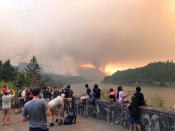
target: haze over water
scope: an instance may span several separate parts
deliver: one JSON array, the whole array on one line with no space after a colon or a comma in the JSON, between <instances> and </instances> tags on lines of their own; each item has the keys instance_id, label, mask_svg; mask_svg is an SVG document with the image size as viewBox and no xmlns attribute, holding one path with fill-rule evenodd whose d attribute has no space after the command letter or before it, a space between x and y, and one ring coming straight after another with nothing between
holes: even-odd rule
<instances>
[{"instance_id":1,"label":"haze over water","mask_svg":"<svg viewBox=\"0 0 175 131\"><path fill-rule=\"evenodd\" d=\"M165 108L172 109L172 107L173 107L175 103L175 99L174 95L175 91L175 88L167 87L142 87L142 92L144 93L146 101L149 103L147 104L151 104L151 98L152 98L157 95L161 96L163 99L165 104ZM85 89L84 84L74 84L76 85L72 85L72 89L74 90L75 95L80 96L84 93L85 93ZM128 92L130 94L128 98L127 98L129 101L135 91L135 87L131 86L123 86L124 91L127 95ZM116 91L117 91L117 87L119 86L115 85L111 85L99 84L99 87L103 90L109 89L112 88ZM93 87L94 83L91 83L89 84L91 89L93 89Z\"/></svg>"}]
</instances>

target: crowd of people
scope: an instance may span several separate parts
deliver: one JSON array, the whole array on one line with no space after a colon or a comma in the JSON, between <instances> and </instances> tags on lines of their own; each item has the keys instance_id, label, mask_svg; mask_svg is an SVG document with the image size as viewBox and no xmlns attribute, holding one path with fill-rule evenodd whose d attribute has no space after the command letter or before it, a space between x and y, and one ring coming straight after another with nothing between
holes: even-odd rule
<instances>
[{"instance_id":1,"label":"crowd of people","mask_svg":"<svg viewBox=\"0 0 175 131\"><path fill-rule=\"evenodd\" d=\"M146 104L143 93L141 93L141 87L136 87L136 91L131 98L131 102L128 101L127 98L129 95L130 94L125 94L124 90L122 86L119 86L118 89L117 93L113 88L110 88L108 96L109 96L109 101L112 102L117 102L121 104L126 104L129 110L130 119L131 127L130 125L130 130L133 131L134 127L134 124L136 124L138 128L139 131L141 131L141 128L139 123L140 113L140 108L138 107L145 106L146 106ZM88 84L85 85L86 91L86 95L81 97L80 100L82 104L87 99L100 99L101 93L101 91L98 87L98 85L95 85L93 91L90 89Z\"/></svg>"},{"instance_id":2,"label":"crowd of people","mask_svg":"<svg viewBox=\"0 0 175 131\"><path fill-rule=\"evenodd\" d=\"M136 124L139 131L141 131L141 128L139 122L140 124L139 120L140 116L140 111L139 107L144 106L146 106L146 104L143 93L141 93L141 87L136 87L136 92L132 95L131 100L131 102L130 102L126 99L129 95L130 94L125 94L123 88L124 87L119 86L118 89L117 93L111 88L109 92L109 101L112 102L117 102L121 104L125 104L126 102L128 109L129 107L130 123L131 123L130 130L133 131L134 127L134 124Z\"/></svg>"},{"instance_id":3,"label":"crowd of people","mask_svg":"<svg viewBox=\"0 0 175 131\"><path fill-rule=\"evenodd\" d=\"M72 110L73 106L72 102L73 100L73 95L74 93L71 88L70 85L65 86L67 87L61 89L55 88L53 89L49 87L44 87L44 89L40 91L40 88L25 89L21 92L19 93L20 103L20 107L22 111L23 119L24 122L29 120L29 131L48 131L47 122L47 116L51 117L50 118L50 127L54 126L55 121L55 119L59 126L60 125L67 122L69 124L76 122L76 116L73 112ZM115 90L111 88L109 91L109 101L112 102L117 102L121 104L125 104L126 103L129 110L130 119L131 125L130 130L133 131L134 125L135 123L137 126L139 131L141 131L141 128L139 124L140 111L139 107L142 106L146 106L143 93L141 93L141 88L139 87L136 88L136 92L133 95L130 102L126 99L129 95L124 93L123 87L119 86L117 92L115 92ZM4 86L2 90L2 125L6 125L5 124L9 125L10 123L10 119L11 105L12 99L15 95L15 91L13 90L9 90L8 87ZM80 98L80 104L84 104L86 99L100 100L101 96L101 90L97 84L95 84L93 89L91 91L91 89L88 84L85 84L86 92L87 93ZM67 111L67 117L65 117L65 108ZM7 120L7 123L5 123L5 120Z\"/></svg>"},{"instance_id":4,"label":"crowd of people","mask_svg":"<svg viewBox=\"0 0 175 131\"><path fill-rule=\"evenodd\" d=\"M28 89L24 89L23 91L18 94L20 104L20 108L22 112L23 116L23 121L28 121L29 119L29 130L32 131L46 131L48 130L47 125L47 116L50 116L50 127L54 126L54 118L56 115L56 121L59 125L63 124L63 123L65 119L65 124L70 124L74 122L75 123L76 121L75 114L71 114L73 105L72 107L73 92L70 86L71 85L69 85L64 88L60 89L56 88L53 89L49 87L44 87L44 89L40 91L40 88L33 88L29 90ZM13 90L8 89L8 87L4 86L1 93L2 95L2 125L10 125L10 117L12 106L12 100L15 95L15 91ZM68 112L68 114L66 118L64 112L66 108Z\"/></svg>"}]
</instances>

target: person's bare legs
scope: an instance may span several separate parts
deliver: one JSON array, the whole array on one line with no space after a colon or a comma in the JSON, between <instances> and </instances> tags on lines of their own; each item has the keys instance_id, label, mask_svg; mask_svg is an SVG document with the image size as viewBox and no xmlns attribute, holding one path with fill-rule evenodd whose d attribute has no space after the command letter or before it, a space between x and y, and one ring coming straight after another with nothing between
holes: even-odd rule
<instances>
[{"instance_id":1,"label":"person's bare legs","mask_svg":"<svg viewBox=\"0 0 175 131\"><path fill-rule=\"evenodd\" d=\"M10 125L10 115L7 115L7 125Z\"/></svg>"},{"instance_id":2,"label":"person's bare legs","mask_svg":"<svg viewBox=\"0 0 175 131\"><path fill-rule=\"evenodd\" d=\"M50 124L53 124L54 116L54 115L53 113L50 117Z\"/></svg>"},{"instance_id":3,"label":"person's bare legs","mask_svg":"<svg viewBox=\"0 0 175 131\"><path fill-rule=\"evenodd\" d=\"M65 118L64 109L62 109L63 120Z\"/></svg>"},{"instance_id":4,"label":"person's bare legs","mask_svg":"<svg viewBox=\"0 0 175 131\"><path fill-rule=\"evenodd\" d=\"M5 115L3 113L2 118L2 125L5 125Z\"/></svg>"},{"instance_id":5,"label":"person's bare legs","mask_svg":"<svg viewBox=\"0 0 175 131\"><path fill-rule=\"evenodd\" d=\"M10 125L10 116L11 112L10 108L7 112L7 125Z\"/></svg>"},{"instance_id":6,"label":"person's bare legs","mask_svg":"<svg viewBox=\"0 0 175 131\"><path fill-rule=\"evenodd\" d=\"M141 131L141 126L139 125L137 125L139 131Z\"/></svg>"},{"instance_id":7,"label":"person's bare legs","mask_svg":"<svg viewBox=\"0 0 175 131\"><path fill-rule=\"evenodd\" d=\"M134 127L134 125L132 123L130 126L130 131L133 131Z\"/></svg>"},{"instance_id":8,"label":"person's bare legs","mask_svg":"<svg viewBox=\"0 0 175 131\"><path fill-rule=\"evenodd\" d=\"M61 123L61 119L60 112L57 117L59 125Z\"/></svg>"}]
</instances>

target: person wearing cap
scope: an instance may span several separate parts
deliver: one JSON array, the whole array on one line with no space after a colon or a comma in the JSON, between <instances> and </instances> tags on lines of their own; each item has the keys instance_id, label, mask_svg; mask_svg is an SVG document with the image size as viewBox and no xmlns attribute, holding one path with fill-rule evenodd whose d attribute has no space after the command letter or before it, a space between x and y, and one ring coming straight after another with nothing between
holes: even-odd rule
<instances>
[{"instance_id":1,"label":"person wearing cap","mask_svg":"<svg viewBox=\"0 0 175 131\"><path fill-rule=\"evenodd\" d=\"M2 125L5 125L5 123L6 125L5 120L7 116L7 125L10 125L10 119L11 107L12 99L15 95L15 91L13 89L12 91L12 95L10 90L6 90L3 95L2 98Z\"/></svg>"},{"instance_id":2,"label":"person wearing cap","mask_svg":"<svg viewBox=\"0 0 175 131\"><path fill-rule=\"evenodd\" d=\"M2 93L5 93L8 89L6 85L4 85L2 91Z\"/></svg>"}]
</instances>

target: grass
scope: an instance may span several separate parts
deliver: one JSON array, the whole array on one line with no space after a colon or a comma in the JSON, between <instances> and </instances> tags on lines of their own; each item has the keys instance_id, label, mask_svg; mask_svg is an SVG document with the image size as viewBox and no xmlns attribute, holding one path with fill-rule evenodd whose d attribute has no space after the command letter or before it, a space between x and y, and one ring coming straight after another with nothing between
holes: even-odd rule
<instances>
[{"instance_id":1,"label":"grass","mask_svg":"<svg viewBox=\"0 0 175 131\"><path fill-rule=\"evenodd\" d=\"M159 95L156 95L150 99L150 106L155 107L162 107L160 108L165 107L165 101L163 97Z\"/></svg>"}]
</instances>

